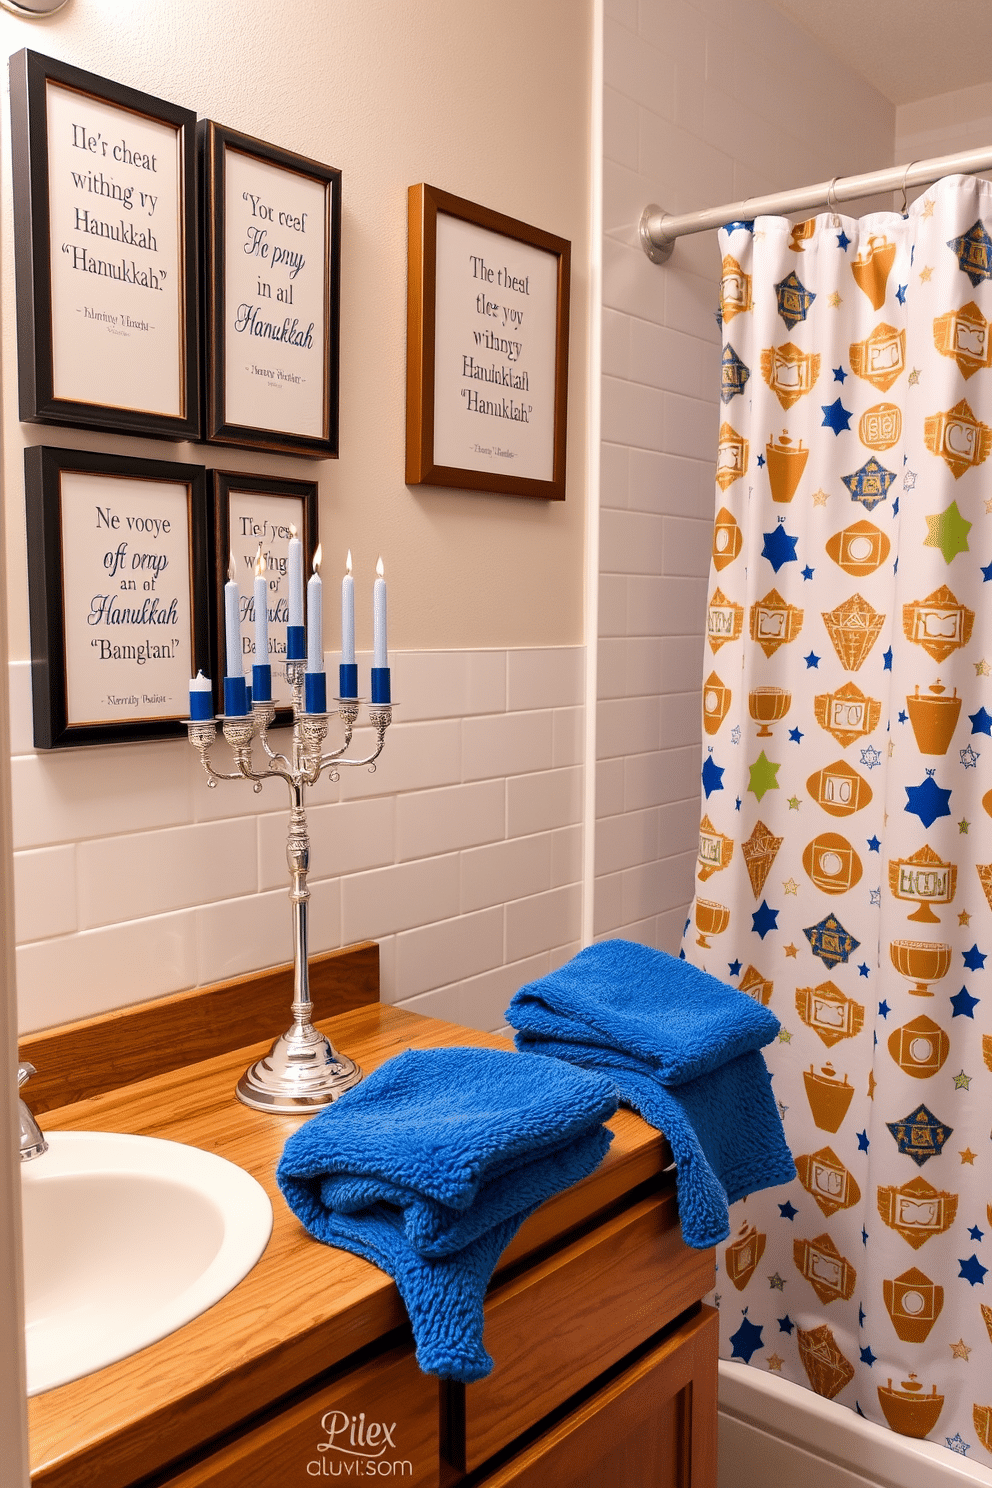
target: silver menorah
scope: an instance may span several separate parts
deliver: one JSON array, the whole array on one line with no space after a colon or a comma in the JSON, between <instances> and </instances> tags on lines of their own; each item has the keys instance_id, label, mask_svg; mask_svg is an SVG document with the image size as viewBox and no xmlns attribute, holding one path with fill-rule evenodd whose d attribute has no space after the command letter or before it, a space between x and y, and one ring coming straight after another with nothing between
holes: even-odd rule
<instances>
[{"instance_id":1,"label":"silver menorah","mask_svg":"<svg viewBox=\"0 0 992 1488\"><path fill-rule=\"evenodd\" d=\"M254 702L249 715L220 717L223 734L233 753L235 772L217 771L208 757L218 734L214 720L187 720L189 741L198 752L211 789L220 781L249 780L257 794L268 779L285 780L291 797L287 846L294 943L294 976L291 1027L275 1041L269 1053L250 1067L235 1087L239 1100L256 1110L293 1114L327 1105L362 1079L362 1071L352 1059L336 1050L328 1038L313 1026L308 963L308 927L310 846L304 796L326 769L331 780L338 780L341 766L375 768L392 715L391 703L370 703L367 719L378 735L375 749L363 759L346 758L361 707L361 699L336 699L344 730L344 742L333 753L322 753L331 714L304 712L305 661L286 661L285 672L293 694L292 744L289 756L273 749L267 735L277 709L273 702ZM254 769L253 746L258 739L268 760L262 771Z\"/></svg>"}]
</instances>

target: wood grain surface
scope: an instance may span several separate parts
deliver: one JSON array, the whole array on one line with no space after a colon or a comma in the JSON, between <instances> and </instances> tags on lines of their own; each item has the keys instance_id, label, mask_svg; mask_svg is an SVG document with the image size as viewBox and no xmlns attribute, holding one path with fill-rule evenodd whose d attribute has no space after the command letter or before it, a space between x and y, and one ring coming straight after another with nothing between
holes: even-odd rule
<instances>
[{"instance_id":1,"label":"wood grain surface","mask_svg":"<svg viewBox=\"0 0 992 1488\"><path fill-rule=\"evenodd\" d=\"M702 1297L714 1284L714 1252L690 1250L682 1240L674 1191L644 1199L493 1292L487 1297L485 1342L497 1366L489 1378L464 1387L464 1462L455 1464L470 1472L571 1397Z\"/></svg>"},{"instance_id":2,"label":"wood grain surface","mask_svg":"<svg viewBox=\"0 0 992 1488\"><path fill-rule=\"evenodd\" d=\"M386 1352L331 1382L261 1425L243 1433L215 1453L169 1478L168 1488L303 1488L315 1477L397 1477L417 1488L437 1488L439 1473L438 1428L438 1379L422 1374L415 1361L412 1343Z\"/></svg>"},{"instance_id":3,"label":"wood grain surface","mask_svg":"<svg viewBox=\"0 0 992 1488\"><path fill-rule=\"evenodd\" d=\"M718 1313L704 1306L694 1318L645 1354L555 1426L487 1477L485 1488L601 1488L607 1484L633 1488L716 1488L716 1466Z\"/></svg>"},{"instance_id":4,"label":"wood grain surface","mask_svg":"<svg viewBox=\"0 0 992 1488\"><path fill-rule=\"evenodd\" d=\"M290 1025L294 967L289 964L258 973L172 995L25 1036L19 1043L19 1057L37 1067L26 1094L35 1115L238 1049L262 1039L274 1039ZM366 942L309 958L310 983L316 1018L324 1018L379 1001L379 945Z\"/></svg>"},{"instance_id":5,"label":"wood grain surface","mask_svg":"<svg viewBox=\"0 0 992 1488\"><path fill-rule=\"evenodd\" d=\"M49 1112L40 1123L45 1128L136 1132L185 1142L229 1158L257 1178L273 1201L274 1229L264 1256L241 1284L201 1317L148 1348L97 1373L30 1400L32 1482L36 1488L122 1488L181 1459L408 1321L392 1280L366 1261L312 1241L283 1202L273 1175L285 1141L305 1118L262 1115L239 1104L233 1086L248 1063L266 1051L265 1041ZM367 1072L403 1049L463 1045L511 1048L506 1040L379 1004L371 1004L321 1022L329 1037ZM555 1201L560 1234L616 1203L617 1196L667 1167L672 1158L664 1138L630 1111L619 1111L609 1124L617 1135L600 1169ZM548 1242L548 1222L540 1210L519 1232L518 1254Z\"/></svg>"}]
</instances>

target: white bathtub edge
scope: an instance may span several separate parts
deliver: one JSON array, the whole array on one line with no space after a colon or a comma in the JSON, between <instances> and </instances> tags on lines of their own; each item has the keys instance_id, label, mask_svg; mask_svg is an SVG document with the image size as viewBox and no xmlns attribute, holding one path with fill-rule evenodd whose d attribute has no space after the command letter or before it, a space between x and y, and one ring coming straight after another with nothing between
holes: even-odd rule
<instances>
[{"instance_id":1,"label":"white bathtub edge","mask_svg":"<svg viewBox=\"0 0 992 1488\"><path fill-rule=\"evenodd\" d=\"M719 1406L721 1413L744 1422L860 1476L866 1483L883 1488L977 1488L992 1488L992 1471L981 1463L930 1442L906 1438L792 1382L742 1364L721 1360L719 1364Z\"/></svg>"}]
</instances>

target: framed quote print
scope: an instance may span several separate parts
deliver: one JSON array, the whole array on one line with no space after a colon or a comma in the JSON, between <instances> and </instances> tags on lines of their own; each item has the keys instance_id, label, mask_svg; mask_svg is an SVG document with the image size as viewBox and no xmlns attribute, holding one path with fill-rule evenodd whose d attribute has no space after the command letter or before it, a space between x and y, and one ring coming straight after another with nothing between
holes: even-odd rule
<instances>
[{"instance_id":1,"label":"framed quote print","mask_svg":"<svg viewBox=\"0 0 992 1488\"><path fill-rule=\"evenodd\" d=\"M39 749L184 735L191 677L210 666L205 472L202 467L34 445L25 450L29 597L35 744Z\"/></svg>"},{"instance_id":2,"label":"framed quote print","mask_svg":"<svg viewBox=\"0 0 992 1488\"><path fill-rule=\"evenodd\" d=\"M338 454L338 393L341 190L341 171L203 120L199 127L205 244L206 438L212 442L327 458Z\"/></svg>"},{"instance_id":3,"label":"framed quote print","mask_svg":"<svg viewBox=\"0 0 992 1488\"><path fill-rule=\"evenodd\" d=\"M216 470L207 473L213 497L212 588L214 650L213 671L216 711L222 711L222 680L226 671L224 589L232 559L239 588L242 648L245 673L250 677L252 665L266 661L272 666L272 698L277 708L275 726L292 722L292 692L285 679L285 639L289 616L288 593L288 544L294 533L303 541L304 575L309 576L318 538L318 483ZM254 582L257 564L267 580L270 655L264 659L254 655Z\"/></svg>"},{"instance_id":4,"label":"framed quote print","mask_svg":"<svg viewBox=\"0 0 992 1488\"><path fill-rule=\"evenodd\" d=\"M570 254L568 241L423 183L409 188L407 427L406 481L411 484L423 483L561 500L565 497L566 422Z\"/></svg>"},{"instance_id":5,"label":"framed quote print","mask_svg":"<svg viewBox=\"0 0 992 1488\"><path fill-rule=\"evenodd\" d=\"M197 327L195 117L192 112L25 49L10 62L20 418L24 421L73 425L185 441L199 435L199 368Z\"/></svg>"}]
</instances>

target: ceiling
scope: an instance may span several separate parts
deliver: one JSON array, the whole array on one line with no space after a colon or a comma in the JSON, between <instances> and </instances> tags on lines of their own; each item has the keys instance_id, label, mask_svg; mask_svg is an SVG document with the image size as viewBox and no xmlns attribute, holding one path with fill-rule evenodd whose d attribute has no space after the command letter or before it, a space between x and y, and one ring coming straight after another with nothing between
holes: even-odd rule
<instances>
[{"instance_id":1,"label":"ceiling","mask_svg":"<svg viewBox=\"0 0 992 1488\"><path fill-rule=\"evenodd\" d=\"M816 40L827 51L872 83L884 96L897 105L992 81L992 4L987 0L771 0L772 4Z\"/></svg>"}]
</instances>

